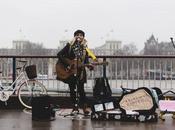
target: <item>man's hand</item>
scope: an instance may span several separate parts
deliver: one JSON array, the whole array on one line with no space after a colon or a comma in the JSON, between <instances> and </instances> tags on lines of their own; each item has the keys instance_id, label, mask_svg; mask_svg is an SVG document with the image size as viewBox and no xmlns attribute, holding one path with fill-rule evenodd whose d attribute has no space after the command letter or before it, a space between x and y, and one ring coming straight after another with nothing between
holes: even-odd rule
<instances>
[{"instance_id":1,"label":"man's hand","mask_svg":"<svg viewBox=\"0 0 175 130\"><path fill-rule=\"evenodd\" d=\"M67 66L65 69L66 72L70 72L71 68L71 66Z\"/></svg>"},{"instance_id":2,"label":"man's hand","mask_svg":"<svg viewBox=\"0 0 175 130\"><path fill-rule=\"evenodd\" d=\"M94 70L94 65L90 64L87 65L89 66L87 66L90 71Z\"/></svg>"}]
</instances>

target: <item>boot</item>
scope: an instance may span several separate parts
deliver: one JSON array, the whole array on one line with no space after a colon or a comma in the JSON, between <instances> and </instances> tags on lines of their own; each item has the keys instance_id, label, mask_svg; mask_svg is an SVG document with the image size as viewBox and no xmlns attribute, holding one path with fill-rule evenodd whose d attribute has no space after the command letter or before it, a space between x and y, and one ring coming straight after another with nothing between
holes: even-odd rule
<instances>
[{"instance_id":1,"label":"boot","mask_svg":"<svg viewBox=\"0 0 175 130\"><path fill-rule=\"evenodd\" d=\"M78 114L79 112L78 108L76 107L75 106L72 110L71 114Z\"/></svg>"},{"instance_id":2,"label":"boot","mask_svg":"<svg viewBox=\"0 0 175 130\"><path fill-rule=\"evenodd\" d=\"M84 116L89 115L90 112L87 105L88 104L84 104L83 109L83 113L86 115Z\"/></svg>"}]
</instances>

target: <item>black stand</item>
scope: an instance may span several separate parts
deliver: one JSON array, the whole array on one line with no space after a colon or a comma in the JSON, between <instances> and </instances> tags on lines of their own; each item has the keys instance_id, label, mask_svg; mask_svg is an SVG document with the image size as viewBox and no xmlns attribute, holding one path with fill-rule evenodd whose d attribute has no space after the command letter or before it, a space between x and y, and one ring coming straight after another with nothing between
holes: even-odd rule
<instances>
[{"instance_id":1,"label":"black stand","mask_svg":"<svg viewBox=\"0 0 175 130\"><path fill-rule=\"evenodd\" d=\"M71 113L63 116L66 117L68 116L77 117L78 115L89 116L85 114L79 112L79 107L78 103L79 99L78 94L79 81L80 81L78 74L79 65L79 61L81 57L83 54L83 50L80 49L84 49L80 47L80 43L77 43L75 46L75 48L73 50L76 57L76 76L75 74L76 78L76 87L74 91L76 92L76 102L75 100L76 104L75 102L74 107Z\"/></svg>"}]
</instances>

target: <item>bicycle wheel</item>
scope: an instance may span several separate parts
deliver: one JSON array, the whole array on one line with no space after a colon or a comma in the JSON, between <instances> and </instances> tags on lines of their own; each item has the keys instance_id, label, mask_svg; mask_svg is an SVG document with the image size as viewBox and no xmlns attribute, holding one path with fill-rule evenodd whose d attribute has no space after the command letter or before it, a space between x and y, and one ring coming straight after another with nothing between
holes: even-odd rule
<instances>
[{"instance_id":1,"label":"bicycle wheel","mask_svg":"<svg viewBox=\"0 0 175 130\"><path fill-rule=\"evenodd\" d=\"M44 85L41 83L35 80L28 80L27 83L25 82L21 84L18 90L18 97L21 104L25 107L31 109L32 107L31 100L32 102L32 97L35 96L40 95L47 94L47 91ZM28 87L27 85L28 82Z\"/></svg>"}]
</instances>

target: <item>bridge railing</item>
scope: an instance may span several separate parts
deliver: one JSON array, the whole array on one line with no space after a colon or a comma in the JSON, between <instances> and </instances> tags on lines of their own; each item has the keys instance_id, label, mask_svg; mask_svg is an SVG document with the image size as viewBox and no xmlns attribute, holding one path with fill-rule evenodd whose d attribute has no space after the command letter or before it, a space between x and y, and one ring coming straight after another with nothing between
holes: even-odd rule
<instances>
[{"instance_id":1,"label":"bridge railing","mask_svg":"<svg viewBox=\"0 0 175 130\"><path fill-rule=\"evenodd\" d=\"M108 78L113 93L121 92L120 87L122 86L126 88L133 88L133 89L141 87L147 87L149 88L154 87L158 87L163 91L167 90L174 89L175 79L175 56L97 56L98 60L101 62L105 61L108 62L108 65L100 65L95 67L93 72L88 70L87 71L88 82L84 85L87 92L92 93L94 85L94 79L99 77L103 77ZM6 83L8 81L9 83L15 80L17 74L16 71L16 67L21 65L16 61L21 60L28 60L28 65L35 64L37 67L37 72L38 76L37 79L45 85L48 91L60 94L66 91L70 91L67 85L60 81L56 80L56 74L55 67L57 60L58 60L56 56L0 56L0 72L2 70L1 79L3 83L7 78Z\"/></svg>"}]
</instances>

